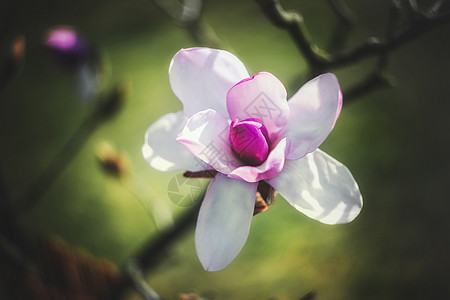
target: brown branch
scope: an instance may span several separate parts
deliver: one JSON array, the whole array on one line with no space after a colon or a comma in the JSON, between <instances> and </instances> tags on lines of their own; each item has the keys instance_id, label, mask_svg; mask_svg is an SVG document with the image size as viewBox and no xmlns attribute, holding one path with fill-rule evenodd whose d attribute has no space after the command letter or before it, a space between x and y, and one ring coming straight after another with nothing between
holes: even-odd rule
<instances>
[{"instance_id":1,"label":"brown branch","mask_svg":"<svg viewBox=\"0 0 450 300\"><path fill-rule=\"evenodd\" d=\"M344 104L347 105L354 102L357 98L374 90L379 88L394 87L396 86L394 78L384 71L376 70L370 74L364 79L358 83L343 92L344 98L345 99Z\"/></svg>"},{"instance_id":2,"label":"brown branch","mask_svg":"<svg viewBox=\"0 0 450 300\"><path fill-rule=\"evenodd\" d=\"M139 266L132 262L131 262L127 264L128 270L127 274L133 282L134 286L144 298L144 299L149 300L162 300L162 299L147 282L143 273L143 272Z\"/></svg>"},{"instance_id":3,"label":"brown branch","mask_svg":"<svg viewBox=\"0 0 450 300\"><path fill-rule=\"evenodd\" d=\"M181 217L178 220L173 227L169 227L164 231L160 232L156 237L151 239L129 260L129 264L136 266L141 270L148 271L158 265L158 263L162 261L162 257L167 254L167 249L171 246L185 233L192 228L195 223L204 194L201 194L196 200L194 205ZM126 290L133 286L137 285L130 273L126 269L121 272L122 276L120 281L116 288L104 299L115 300L121 299Z\"/></svg>"},{"instance_id":4,"label":"brown branch","mask_svg":"<svg viewBox=\"0 0 450 300\"><path fill-rule=\"evenodd\" d=\"M19 212L24 212L32 209L40 200L45 194L83 146L98 126L116 113L120 108L126 96L126 86L118 84L99 102L97 107L93 110L79 126L71 137L56 155L53 157L48 166L44 171L22 196L17 201L16 210Z\"/></svg>"},{"instance_id":5,"label":"brown branch","mask_svg":"<svg viewBox=\"0 0 450 300\"><path fill-rule=\"evenodd\" d=\"M358 61L368 56L385 54L394 50L400 46L439 26L450 21L450 12L446 12L438 16L430 18L424 17L416 21L412 24L401 29L390 38L384 42L383 42L376 38L371 38L361 45L346 53L338 55L330 56L328 62L324 63L330 68L347 64Z\"/></svg>"},{"instance_id":6,"label":"brown branch","mask_svg":"<svg viewBox=\"0 0 450 300\"><path fill-rule=\"evenodd\" d=\"M343 3L342 4L342 0L328 0L329 3L332 8L337 16L339 17L340 21L347 24L347 25L351 25L355 23L355 17L352 11Z\"/></svg>"},{"instance_id":7,"label":"brown branch","mask_svg":"<svg viewBox=\"0 0 450 300\"><path fill-rule=\"evenodd\" d=\"M287 12L282 6L279 0L255 0L260 6L264 14L271 20L273 24L288 31L291 37L294 41L298 49L302 52L314 73L315 73L319 70L323 69L324 64L329 60L329 54L319 48L313 41L304 22L301 14L292 12Z\"/></svg>"},{"instance_id":8,"label":"brown branch","mask_svg":"<svg viewBox=\"0 0 450 300\"><path fill-rule=\"evenodd\" d=\"M288 31L297 46L301 51L307 60L313 72L317 73L329 68L336 67L359 61L364 58L375 55L383 55L414 39L436 27L450 21L450 12L443 13L439 15L427 16L426 14L422 14L413 22L400 29L385 41L373 37L366 40L365 42L351 50L341 54L331 54L319 48L313 41L310 36L301 14L292 12L287 12L282 6L279 0L256 0L265 14L275 25Z\"/></svg>"},{"instance_id":9,"label":"brown branch","mask_svg":"<svg viewBox=\"0 0 450 300\"><path fill-rule=\"evenodd\" d=\"M170 17L178 24L183 27L186 28L189 34L196 43L203 46L215 47L217 48L221 43L215 34L201 19L203 7L203 0L186 0L182 3L176 0L153 0L157 7L160 9Z\"/></svg>"}]
</instances>

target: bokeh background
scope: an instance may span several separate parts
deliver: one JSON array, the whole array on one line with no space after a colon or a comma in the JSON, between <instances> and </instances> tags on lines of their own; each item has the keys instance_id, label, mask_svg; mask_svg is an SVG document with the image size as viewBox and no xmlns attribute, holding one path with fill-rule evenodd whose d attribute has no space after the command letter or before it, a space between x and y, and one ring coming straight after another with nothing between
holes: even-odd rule
<instances>
[{"instance_id":1,"label":"bokeh background","mask_svg":"<svg viewBox=\"0 0 450 300\"><path fill-rule=\"evenodd\" d=\"M198 261L194 246L194 226L172 246L156 267L146 273L148 282L163 298L176 299L179 293L195 292L208 299L299 299L305 295L321 299L449 299L450 199L448 195L450 163L449 105L450 61L450 26L445 24L394 50L389 56L388 72L396 78L396 88L381 88L364 94L345 106L334 130L321 148L348 166L357 180L364 198L364 207L358 218L350 224L330 226L311 220L291 207L279 196L269 210L254 217L248 241L237 259L225 270L213 273L205 272ZM171 91L167 75L170 59L181 48L199 46L182 26L172 20L149 0L50 1L2 0L0 4L1 56L6 57L13 39L22 34L26 41L25 63L21 72L0 91L0 172L3 184L15 205L40 176L93 110L97 100L79 101L74 74L55 65L42 45L46 30L58 25L71 25L96 47L103 62L102 84L105 91L124 81L129 91L124 104L116 114L98 125L87 138L86 142L37 204L17 214L19 222L31 238L56 236L74 249L83 249L96 257L107 259L120 269L137 250L160 231L156 225L170 226L170 217L155 222L155 209L175 219L189 209L175 205L168 197L168 184L178 173L162 173L150 168L140 153L147 127L165 113L181 110L182 106ZM263 14L256 2L232 1L205 1L202 20L219 38L224 48L238 56L252 73L268 70L282 80L291 96L308 78L307 63L285 31L275 28ZM356 25L350 32L344 48L350 49L370 36L384 36L391 1L345 1L356 17ZM338 20L326 0L282 1L285 8L301 11L313 38L320 47L327 48ZM120 179L105 172L97 160L98 151L106 140L125 157L126 170ZM337 75L344 91L365 76L376 63L376 59L369 58L349 66L329 70ZM137 293L129 292L128 299L141 299ZM422 1L424 7L433 1Z\"/></svg>"}]
</instances>

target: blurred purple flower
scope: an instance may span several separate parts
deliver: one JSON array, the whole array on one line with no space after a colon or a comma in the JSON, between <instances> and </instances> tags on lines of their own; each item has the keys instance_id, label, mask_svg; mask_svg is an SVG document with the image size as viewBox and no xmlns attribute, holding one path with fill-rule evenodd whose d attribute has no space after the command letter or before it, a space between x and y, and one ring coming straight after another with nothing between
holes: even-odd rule
<instances>
[{"instance_id":1,"label":"blurred purple flower","mask_svg":"<svg viewBox=\"0 0 450 300\"><path fill-rule=\"evenodd\" d=\"M195 236L197 253L204 268L209 271L221 270L231 263L241 250L248 236L251 221L255 206L255 198L259 182L263 181L275 189L295 208L310 217L326 224L346 223L352 221L359 213L362 207L362 198L356 181L345 166L318 149L334 127L342 106L342 95L337 78L332 74L323 74L308 82L288 101L285 87L273 74L262 72L250 77L242 62L229 52L206 48L181 49L170 62L169 75L172 90L183 104L183 111L164 115L148 128L142 150L144 157L152 167L162 171L186 170L194 172L214 169L218 172L208 188L199 213Z\"/></svg>"},{"instance_id":2,"label":"blurred purple flower","mask_svg":"<svg viewBox=\"0 0 450 300\"><path fill-rule=\"evenodd\" d=\"M66 26L58 26L48 31L44 40L44 45L53 61L62 67L76 74L77 82L77 91L81 99L90 99L95 95L99 87L99 65L98 60L94 51L85 38L84 38L73 28Z\"/></svg>"},{"instance_id":3,"label":"blurred purple flower","mask_svg":"<svg viewBox=\"0 0 450 300\"><path fill-rule=\"evenodd\" d=\"M89 47L85 39L83 38L72 28L64 26L56 27L48 31L45 38L44 44L50 55L55 62L67 68L76 68L83 64L85 64L91 55Z\"/></svg>"}]
</instances>

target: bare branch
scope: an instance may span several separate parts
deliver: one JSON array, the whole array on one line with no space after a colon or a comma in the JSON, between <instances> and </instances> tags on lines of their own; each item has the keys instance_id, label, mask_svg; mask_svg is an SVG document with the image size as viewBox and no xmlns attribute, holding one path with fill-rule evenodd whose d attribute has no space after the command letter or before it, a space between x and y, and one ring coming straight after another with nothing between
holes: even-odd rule
<instances>
[{"instance_id":1,"label":"bare branch","mask_svg":"<svg viewBox=\"0 0 450 300\"><path fill-rule=\"evenodd\" d=\"M18 212L24 212L33 208L45 194L83 146L95 130L99 125L117 112L123 103L126 96L126 86L119 83L104 97L100 100L97 106L86 118L79 126L71 137L56 155L52 159L47 167L37 179L21 197L16 200L16 208Z\"/></svg>"},{"instance_id":2,"label":"bare branch","mask_svg":"<svg viewBox=\"0 0 450 300\"><path fill-rule=\"evenodd\" d=\"M265 14L275 25L288 31L292 38L307 60L314 73L330 68L344 65L355 62L367 57L377 55L382 55L395 49L407 42L436 27L450 21L450 11L433 17L428 17L423 14L416 20L412 24L405 26L394 33L384 42L379 39L374 37L367 39L364 43L345 53L331 55L317 46L312 40L300 14L285 11L279 0L256 0Z\"/></svg>"},{"instance_id":3,"label":"bare branch","mask_svg":"<svg viewBox=\"0 0 450 300\"><path fill-rule=\"evenodd\" d=\"M128 273L135 287L146 300L162 300L162 299L156 292L146 281L143 272L135 262L131 261L127 266Z\"/></svg>"},{"instance_id":4,"label":"bare branch","mask_svg":"<svg viewBox=\"0 0 450 300\"><path fill-rule=\"evenodd\" d=\"M401 29L395 34L392 35L387 41L383 42L376 38L369 38L366 42L350 51L339 55L330 56L328 61L326 63L327 67L335 67L358 61L369 56L385 54L414 39L436 27L450 21L450 12L447 12L433 18L428 18L424 17L414 23L410 26L405 27Z\"/></svg>"},{"instance_id":5,"label":"bare branch","mask_svg":"<svg viewBox=\"0 0 450 300\"><path fill-rule=\"evenodd\" d=\"M333 33L331 37L330 42L328 48L330 52L337 51L341 50L345 44L346 41L349 36L349 33L355 23L356 18L351 10L340 0L328 0L336 15L338 16L339 20L336 26L334 26Z\"/></svg>"},{"instance_id":6,"label":"bare branch","mask_svg":"<svg viewBox=\"0 0 450 300\"><path fill-rule=\"evenodd\" d=\"M347 24L347 25L351 25L355 23L355 16L351 10L341 1L343 0L328 0L328 1L338 17L339 17L340 21Z\"/></svg>"},{"instance_id":7,"label":"bare branch","mask_svg":"<svg viewBox=\"0 0 450 300\"><path fill-rule=\"evenodd\" d=\"M275 25L288 31L297 46L307 60L314 73L321 70L329 59L329 54L322 50L315 44L310 36L306 26L304 23L303 18L299 13L289 12L285 11L279 0L255 0L260 6L262 10L271 21Z\"/></svg>"},{"instance_id":8,"label":"bare branch","mask_svg":"<svg viewBox=\"0 0 450 300\"><path fill-rule=\"evenodd\" d=\"M152 0L159 8L173 19L177 23L181 26L185 27L195 42L201 45L215 47L219 47L220 42L214 32L201 21L203 2L202 0L185 0L183 4L176 0Z\"/></svg>"},{"instance_id":9,"label":"bare branch","mask_svg":"<svg viewBox=\"0 0 450 300\"><path fill-rule=\"evenodd\" d=\"M429 17L433 17L437 15L442 5L447 0L436 0L435 3L424 13Z\"/></svg>"},{"instance_id":10,"label":"bare branch","mask_svg":"<svg viewBox=\"0 0 450 300\"><path fill-rule=\"evenodd\" d=\"M364 79L352 87L347 90L343 92L345 99L344 104L347 105L354 102L357 98L372 91L376 89L383 88L395 87L396 85L394 77L390 76L386 71L376 69L376 70L371 73Z\"/></svg>"},{"instance_id":11,"label":"bare branch","mask_svg":"<svg viewBox=\"0 0 450 300\"><path fill-rule=\"evenodd\" d=\"M164 231L160 232L155 238L149 240L133 257L130 261L142 270L147 271L154 267L161 261L161 257L166 253L167 249L177 241L181 235L191 228L195 223L200 205L204 196L204 192L194 201L195 205L190 208L182 217L178 219L174 226L168 228ZM105 298L109 300L120 299L124 292L131 286L136 285L126 270L122 272L121 271L122 277L116 288Z\"/></svg>"},{"instance_id":12,"label":"bare branch","mask_svg":"<svg viewBox=\"0 0 450 300\"><path fill-rule=\"evenodd\" d=\"M416 1L417 0L408 0L407 3L407 7L412 11L416 13L419 13L419 10L418 5Z\"/></svg>"},{"instance_id":13,"label":"bare branch","mask_svg":"<svg viewBox=\"0 0 450 300\"><path fill-rule=\"evenodd\" d=\"M184 4L175 0L153 0L154 3L175 21L179 22L183 25L193 24L198 22L200 18L203 5L202 0L185 0Z\"/></svg>"}]
</instances>

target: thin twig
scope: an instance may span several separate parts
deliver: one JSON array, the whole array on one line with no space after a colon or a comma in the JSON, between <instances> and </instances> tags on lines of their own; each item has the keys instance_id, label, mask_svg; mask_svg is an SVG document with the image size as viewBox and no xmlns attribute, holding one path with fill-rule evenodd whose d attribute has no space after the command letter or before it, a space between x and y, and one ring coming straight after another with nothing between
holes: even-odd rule
<instances>
[{"instance_id":1,"label":"thin twig","mask_svg":"<svg viewBox=\"0 0 450 300\"><path fill-rule=\"evenodd\" d=\"M361 96L370 92L376 89L383 88L395 87L396 85L395 79L386 71L387 61L387 56L382 56L379 60L377 67L365 78L353 86L349 88L343 92L344 100L345 98L344 104L347 105L353 102Z\"/></svg>"},{"instance_id":2,"label":"thin twig","mask_svg":"<svg viewBox=\"0 0 450 300\"><path fill-rule=\"evenodd\" d=\"M197 218L199 208L204 195L203 193L194 201L195 205L190 208L185 214L176 221L174 226L170 227L163 231L158 233L156 237L149 240L130 260L134 264L142 270L147 271L157 266L158 263L162 261L162 256L166 253L167 249L171 246L185 233L194 225ZM132 286L136 285L133 279L126 270L121 272L122 276L120 281L112 292L104 299L113 300L117 300L121 298L126 290Z\"/></svg>"},{"instance_id":3,"label":"thin twig","mask_svg":"<svg viewBox=\"0 0 450 300\"><path fill-rule=\"evenodd\" d=\"M117 111L123 99L122 90L122 86L118 84L106 98L99 102L99 104L88 116L81 124L69 140L58 153L54 157L44 172L31 186L17 202L17 210L22 212L32 209L44 195L53 184L58 177L64 170L83 146L99 124Z\"/></svg>"},{"instance_id":4,"label":"thin twig","mask_svg":"<svg viewBox=\"0 0 450 300\"><path fill-rule=\"evenodd\" d=\"M265 14L275 25L288 31L291 37L294 41L298 49L302 52L310 66L313 73L319 73L323 69L323 65L329 60L328 58L329 54L320 49L313 41L304 22L301 14L292 12L287 12L282 6L279 0L256 0Z\"/></svg>"},{"instance_id":5,"label":"thin twig","mask_svg":"<svg viewBox=\"0 0 450 300\"><path fill-rule=\"evenodd\" d=\"M349 33L353 26L355 22L355 16L351 10L340 0L327 0L335 13L338 17L338 22L336 26L334 26L333 33L331 37L330 42L328 48L331 51L341 50L345 44L346 41L349 36Z\"/></svg>"},{"instance_id":6,"label":"thin twig","mask_svg":"<svg viewBox=\"0 0 450 300\"><path fill-rule=\"evenodd\" d=\"M208 27L201 19L203 7L203 0L184 0L184 4L176 0L152 0L158 7L178 24L183 27L185 27L190 35L196 43L203 46L216 47L220 46L221 42L211 28Z\"/></svg>"},{"instance_id":7,"label":"thin twig","mask_svg":"<svg viewBox=\"0 0 450 300\"><path fill-rule=\"evenodd\" d=\"M432 17L436 16L441 8L442 4L447 0L436 0L434 4L432 5L431 6L425 13L428 17Z\"/></svg>"},{"instance_id":8,"label":"thin twig","mask_svg":"<svg viewBox=\"0 0 450 300\"><path fill-rule=\"evenodd\" d=\"M156 292L146 281L143 273L141 269L135 262L132 261L127 264L128 274L131 279L133 282L135 287L144 298L144 299L149 300L162 300L162 299Z\"/></svg>"},{"instance_id":9,"label":"thin twig","mask_svg":"<svg viewBox=\"0 0 450 300\"><path fill-rule=\"evenodd\" d=\"M399 0L393 0L391 3L390 12L387 24L386 33L386 38L389 39L393 38L394 33L397 32L398 29L400 25L400 21L402 12L402 8L401 3Z\"/></svg>"},{"instance_id":10,"label":"thin twig","mask_svg":"<svg viewBox=\"0 0 450 300\"><path fill-rule=\"evenodd\" d=\"M438 26L450 21L450 11L433 18L423 18L410 26L400 30L384 43L379 40L374 38L369 39L363 44L346 53L339 55L330 56L329 61L325 64L330 68L347 64L351 62L355 62L372 55L384 54L391 51L408 42L428 31Z\"/></svg>"},{"instance_id":11,"label":"thin twig","mask_svg":"<svg viewBox=\"0 0 450 300\"><path fill-rule=\"evenodd\" d=\"M198 22L201 16L203 5L203 0L185 0L183 4L178 1L174 0L153 0L155 4L167 14L174 20L183 24L184 25Z\"/></svg>"},{"instance_id":12,"label":"thin twig","mask_svg":"<svg viewBox=\"0 0 450 300\"><path fill-rule=\"evenodd\" d=\"M424 15L409 26L405 26L399 30L384 42L379 39L374 37L367 39L364 43L345 53L332 55L321 49L312 41L302 17L299 13L288 12L284 10L279 0L256 0L260 5L262 10L271 21L276 25L287 30L309 63L314 73L322 70L353 63L370 56L384 54L391 51L436 27L450 21L450 12L446 12L433 17L427 17Z\"/></svg>"},{"instance_id":13,"label":"thin twig","mask_svg":"<svg viewBox=\"0 0 450 300\"><path fill-rule=\"evenodd\" d=\"M419 8L416 0L408 0L407 3L408 4L407 7L412 11L416 13L419 13Z\"/></svg>"},{"instance_id":14,"label":"thin twig","mask_svg":"<svg viewBox=\"0 0 450 300\"><path fill-rule=\"evenodd\" d=\"M351 10L341 1L343 0L328 0L328 1L330 5L333 9L340 20L348 25L353 25L355 22L355 16Z\"/></svg>"},{"instance_id":15,"label":"thin twig","mask_svg":"<svg viewBox=\"0 0 450 300\"><path fill-rule=\"evenodd\" d=\"M93 112L85 119L68 141L52 160L42 175L41 174L26 192L17 202L18 210L21 211L26 211L32 209L37 202L42 198L47 191L53 184L58 177L71 161L75 155L82 147L100 120L97 113Z\"/></svg>"}]
</instances>

